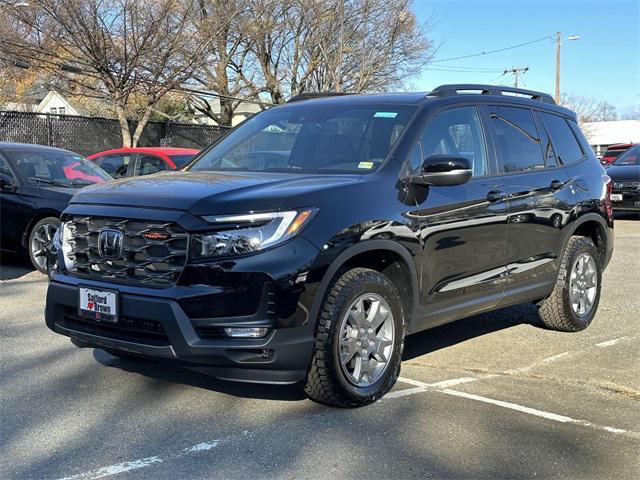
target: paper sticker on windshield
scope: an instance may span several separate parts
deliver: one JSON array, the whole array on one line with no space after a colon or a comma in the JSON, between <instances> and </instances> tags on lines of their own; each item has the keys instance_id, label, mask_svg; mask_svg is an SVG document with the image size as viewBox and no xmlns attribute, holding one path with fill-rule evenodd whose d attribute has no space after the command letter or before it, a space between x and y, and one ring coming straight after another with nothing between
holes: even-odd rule
<instances>
[{"instance_id":1,"label":"paper sticker on windshield","mask_svg":"<svg viewBox=\"0 0 640 480\"><path fill-rule=\"evenodd\" d=\"M374 114L374 118L394 118L396 117L398 113L396 112L377 112Z\"/></svg>"},{"instance_id":2,"label":"paper sticker on windshield","mask_svg":"<svg viewBox=\"0 0 640 480\"><path fill-rule=\"evenodd\" d=\"M363 161L358 164L358 168L363 169L369 169L373 168L374 164L373 162Z\"/></svg>"}]
</instances>

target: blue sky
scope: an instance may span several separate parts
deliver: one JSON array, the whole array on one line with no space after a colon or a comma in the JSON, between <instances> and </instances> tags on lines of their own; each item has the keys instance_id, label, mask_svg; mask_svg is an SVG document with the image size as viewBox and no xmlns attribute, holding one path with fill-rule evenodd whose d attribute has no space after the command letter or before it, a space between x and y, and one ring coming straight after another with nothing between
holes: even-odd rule
<instances>
[{"instance_id":1,"label":"blue sky","mask_svg":"<svg viewBox=\"0 0 640 480\"><path fill-rule=\"evenodd\" d=\"M619 115L640 104L640 32L640 0L537 0L413 0L419 20L430 25L429 36L438 47L433 63L425 68L418 77L409 82L411 89L428 90L443 83L507 83L513 86L513 77L500 76L504 68L529 66L529 71L520 77L520 86L553 94L555 78L555 41L546 40L503 52L483 55L479 57L441 62L437 60L497 49L537 39L561 31L564 39L571 35L580 35L580 40L564 42L562 46L561 91L607 100L616 107ZM464 68L496 70L464 72ZM446 68L451 68L458 71L441 71Z\"/></svg>"}]
</instances>

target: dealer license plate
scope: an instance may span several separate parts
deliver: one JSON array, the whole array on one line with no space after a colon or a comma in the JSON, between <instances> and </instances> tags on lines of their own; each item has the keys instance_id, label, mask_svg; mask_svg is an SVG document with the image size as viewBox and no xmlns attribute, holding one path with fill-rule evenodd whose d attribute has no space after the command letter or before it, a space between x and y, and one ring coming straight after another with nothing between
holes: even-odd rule
<instances>
[{"instance_id":1,"label":"dealer license plate","mask_svg":"<svg viewBox=\"0 0 640 480\"><path fill-rule=\"evenodd\" d=\"M98 289L83 287L79 287L79 315L98 321L110 322L115 323L118 319L118 291Z\"/></svg>"},{"instance_id":2,"label":"dealer license plate","mask_svg":"<svg viewBox=\"0 0 640 480\"><path fill-rule=\"evenodd\" d=\"M623 195L621 194L611 194L611 201L622 201L623 199Z\"/></svg>"}]
</instances>

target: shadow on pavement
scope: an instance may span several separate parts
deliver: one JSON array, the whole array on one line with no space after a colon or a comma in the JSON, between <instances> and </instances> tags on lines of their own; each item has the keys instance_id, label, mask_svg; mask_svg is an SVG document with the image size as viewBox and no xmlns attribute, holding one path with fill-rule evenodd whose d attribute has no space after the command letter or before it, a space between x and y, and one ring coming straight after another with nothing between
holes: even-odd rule
<instances>
[{"instance_id":1,"label":"shadow on pavement","mask_svg":"<svg viewBox=\"0 0 640 480\"><path fill-rule=\"evenodd\" d=\"M182 384L214 391L237 397L289 401L298 401L307 399L302 390L298 385L275 385L232 382L218 379L203 372L194 370L167 362L153 360L140 357L116 357L100 349L95 348L93 355L98 362L109 367L114 367L129 372L135 373L161 381L176 384Z\"/></svg>"},{"instance_id":2,"label":"shadow on pavement","mask_svg":"<svg viewBox=\"0 0 640 480\"><path fill-rule=\"evenodd\" d=\"M0 280L12 280L23 276L34 271L35 270L26 256L8 253L0 253Z\"/></svg>"},{"instance_id":3,"label":"shadow on pavement","mask_svg":"<svg viewBox=\"0 0 640 480\"><path fill-rule=\"evenodd\" d=\"M478 337L522 324L532 324L539 327L544 327L539 319L536 307L532 304L522 304L470 317L437 327L411 335L406 338L403 359L405 361Z\"/></svg>"}]
</instances>

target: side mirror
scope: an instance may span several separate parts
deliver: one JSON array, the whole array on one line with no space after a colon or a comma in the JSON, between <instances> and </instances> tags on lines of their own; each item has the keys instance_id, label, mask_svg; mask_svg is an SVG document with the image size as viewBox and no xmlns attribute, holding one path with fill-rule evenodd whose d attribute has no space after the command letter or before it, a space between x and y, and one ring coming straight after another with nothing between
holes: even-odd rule
<instances>
[{"instance_id":1,"label":"side mirror","mask_svg":"<svg viewBox=\"0 0 640 480\"><path fill-rule=\"evenodd\" d=\"M417 183L426 185L443 186L450 186L464 184L471 178L473 173L471 164L467 158L459 156L453 155L436 154L428 157L423 162L420 175L412 178L412 183Z\"/></svg>"},{"instance_id":2,"label":"side mirror","mask_svg":"<svg viewBox=\"0 0 640 480\"><path fill-rule=\"evenodd\" d=\"M17 187L14 182L13 178L8 175L1 173L0 174L0 189L7 191L13 191L17 190Z\"/></svg>"}]
</instances>

